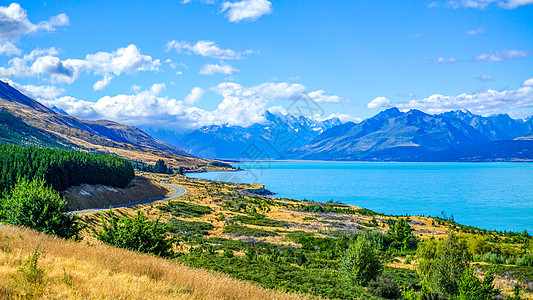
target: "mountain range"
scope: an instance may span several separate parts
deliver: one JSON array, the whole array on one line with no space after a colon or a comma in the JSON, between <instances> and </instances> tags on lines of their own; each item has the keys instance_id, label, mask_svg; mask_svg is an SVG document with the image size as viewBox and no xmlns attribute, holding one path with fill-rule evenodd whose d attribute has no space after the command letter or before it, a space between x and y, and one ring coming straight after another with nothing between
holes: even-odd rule
<instances>
[{"instance_id":1,"label":"mountain range","mask_svg":"<svg viewBox=\"0 0 533 300\"><path fill-rule=\"evenodd\" d=\"M329 129L302 147L293 149L286 154L283 158L301 159L383 161L442 161L527 160L533 158L523 154L531 152L533 144L527 137L533 127L533 122L532 118L524 120L511 119L508 115L499 115L484 117L465 111L453 111L441 114L431 115L418 110L403 112L396 108L390 108L360 123L349 122ZM499 150L498 158L492 155L486 156L492 147L502 150L502 145L507 145L509 152ZM469 149L470 153L464 150Z\"/></svg>"},{"instance_id":2,"label":"mountain range","mask_svg":"<svg viewBox=\"0 0 533 300\"><path fill-rule=\"evenodd\" d=\"M318 121L302 116L297 117L279 113L265 112L265 123L258 123L248 127L224 125L220 126L207 126L184 135L160 130L157 137L200 157L227 159L285 159L375 161L516 161L533 160L531 152L533 139L533 118L523 119L513 119L508 115L502 114L485 117L466 111L452 111L434 115L415 110L403 112L396 108L390 108L359 123L348 122L344 124L337 118Z\"/></svg>"},{"instance_id":3,"label":"mountain range","mask_svg":"<svg viewBox=\"0 0 533 300\"><path fill-rule=\"evenodd\" d=\"M216 125L208 126L186 133L175 132L171 130L148 130L148 133L135 127L106 120L89 121L69 115L57 107L50 109L21 93L6 83L0 81L0 142L71 149L110 154L151 163L163 158L171 165L195 168L210 165L210 159L247 160L282 159L372 161L533 161L533 116L526 119L514 119L505 114L484 117L465 111L452 111L440 114L428 114L418 110L402 111L396 108L390 108L359 123L350 122L342 123L337 117L323 120L266 111L264 117L265 121L247 127L226 125Z\"/></svg>"},{"instance_id":4,"label":"mountain range","mask_svg":"<svg viewBox=\"0 0 533 300\"><path fill-rule=\"evenodd\" d=\"M326 130L342 123L338 118L332 118L322 121L318 121L302 116L297 117L289 114L273 113L265 111L265 123L258 123L248 127L223 125L224 126L215 125L203 127L180 137L175 134L165 132L161 135L155 134L158 138L173 144L199 157L223 159L277 159L289 149L303 146Z\"/></svg>"},{"instance_id":5,"label":"mountain range","mask_svg":"<svg viewBox=\"0 0 533 300\"><path fill-rule=\"evenodd\" d=\"M90 121L68 115L62 111L57 112L24 95L7 83L0 81L0 142L19 145L61 148L116 155L130 159L151 163L163 158L170 166L184 166L191 169L209 165L211 161L198 158L176 147L163 142L152 137L136 127L125 125L107 120Z\"/></svg>"}]
</instances>

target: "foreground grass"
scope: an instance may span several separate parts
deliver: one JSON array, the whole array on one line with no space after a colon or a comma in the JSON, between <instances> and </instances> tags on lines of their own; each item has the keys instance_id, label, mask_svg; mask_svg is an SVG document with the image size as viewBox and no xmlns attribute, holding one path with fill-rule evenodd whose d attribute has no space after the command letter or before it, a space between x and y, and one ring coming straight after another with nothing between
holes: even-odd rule
<instances>
[{"instance_id":1,"label":"foreground grass","mask_svg":"<svg viewBox=\"0 0 533 300\"><path fill-rule=\"evenodd\" d=\"M40 298L49 299L224 299L305 299L300 296L283 292L265 289L253 284L237 280L225 275L205 270L188 267L174 261L103 245L95 245L69 242L27 229L0 225L0 299Z\"/></svg>"}]
</instances>

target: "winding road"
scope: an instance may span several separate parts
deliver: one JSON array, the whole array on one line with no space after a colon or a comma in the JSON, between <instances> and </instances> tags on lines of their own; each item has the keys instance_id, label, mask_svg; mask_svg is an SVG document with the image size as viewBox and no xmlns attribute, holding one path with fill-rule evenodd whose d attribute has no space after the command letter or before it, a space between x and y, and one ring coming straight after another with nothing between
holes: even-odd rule
<instances>
[{"instance_id":1,"label":"winding road","mask_svg":"<svg viewBox=\"0 0 533 300\"><path fill-rule=\"evenodd\" d=\"M68 212L69 215L73 215L86 214L99 211L103 211L112 209L116 208L127 207L144 204L146 204L158 201L169 200L173 198L179 197L187 192L185 188L175 185L164 183L160 183L161 185L169 188L174 189L174 193L171 194L164 197L145 201L125 204L105 207L103 208L88 209Z\"/></svg>"}]
</instances>

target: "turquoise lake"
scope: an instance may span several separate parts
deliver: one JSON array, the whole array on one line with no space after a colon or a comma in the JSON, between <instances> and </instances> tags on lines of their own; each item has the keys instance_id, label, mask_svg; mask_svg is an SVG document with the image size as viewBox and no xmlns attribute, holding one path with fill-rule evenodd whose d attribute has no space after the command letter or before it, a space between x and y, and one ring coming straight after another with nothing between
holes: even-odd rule
<instances>
[{"instance_id":1,"label":"turquoise lake","mask_svg":"<svg viewBox=\"0 0 533 300\"><path fill-rule=\"evenodd\" d=\"M301 200L305 199L323 202L331 200L366 208L382 213L398 215L407 214L411 215L452 216L459 223L486 229L533 232L533 164L529 163L385 163L285 161L281 162L244 162L233 165L247 170L238 172L215 172L188 174L189 177L243 183L263 183L267 189L277 194L273 197L283 197Z\"/></svg>"}]
</instances>

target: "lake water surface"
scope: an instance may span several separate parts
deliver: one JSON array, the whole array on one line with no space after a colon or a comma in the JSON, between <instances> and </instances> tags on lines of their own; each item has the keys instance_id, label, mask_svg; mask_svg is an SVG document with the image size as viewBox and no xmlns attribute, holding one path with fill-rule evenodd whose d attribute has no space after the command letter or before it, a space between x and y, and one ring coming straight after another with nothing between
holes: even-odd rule
<instances>
[{"instance_id":1,"label":"lake water surface","mask_svg":"<svg viewBox=\"0 0 533 300\"><path fill-rule=\"evenodd\" d=\"M529 163L385 163L285 161L281 162L246 162L233 165L248 170L239 172L214 172L189 174L190 177L233 182L264 184L266 189L276 193L275 197L283 197L301 200L305 199L324 202L330 200L363 207L382 213L399 215L403 214L441 216L443 212L448 216L452 215L457 222L486 229L533 232L533 164Z\"/></svg>"}]
</instances>

